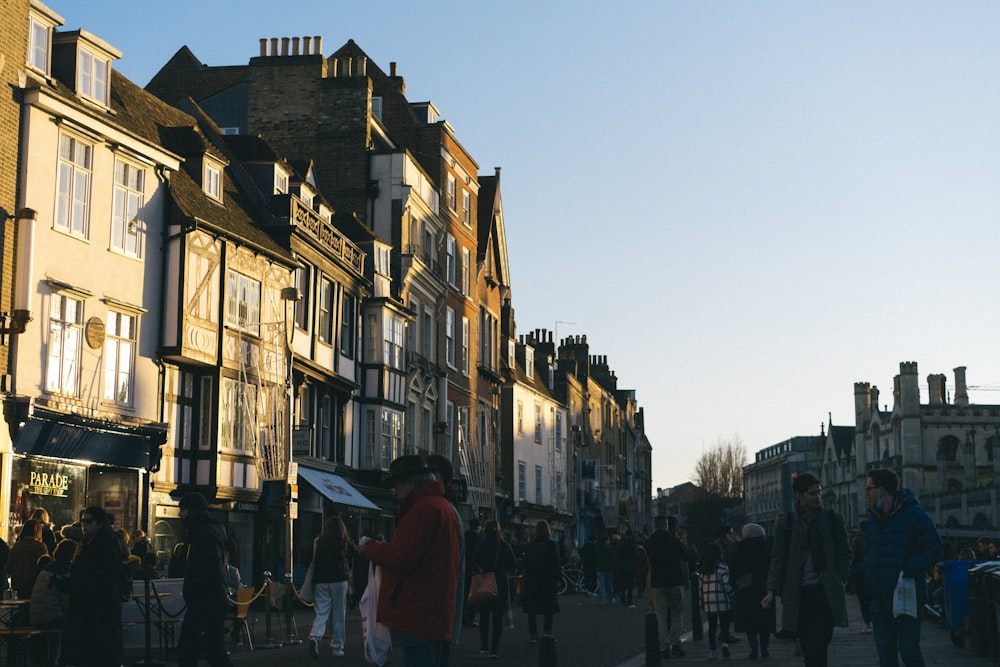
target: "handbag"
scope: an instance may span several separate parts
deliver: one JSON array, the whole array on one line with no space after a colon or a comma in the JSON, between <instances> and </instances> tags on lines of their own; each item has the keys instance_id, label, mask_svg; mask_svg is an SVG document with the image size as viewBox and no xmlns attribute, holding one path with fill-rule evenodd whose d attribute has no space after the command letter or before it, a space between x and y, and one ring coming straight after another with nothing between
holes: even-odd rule
<instances>
[{"instance_id":1,"label":"handbag","mask_svg":"<svg viewBox=\"0 0 1000 667\"><path fill-rule=\"evenodd\" d=\"M307 603L313 603L315 595L314 588L314 568L316 557L317 546L314 540L313 558L308 567L300 590L298 595L300 600Z\"/></svg>"},{"instance_id":2,"label":"handbag","mask_svg":"<svg viewBox=\"0 0 1000 667\"><path fill-rule=\"evenodd\" d=\"M487 571L474 573L471 579L468 597L468 601L473 604L487 604L494 601L498 598L498 590L495 572L496 567L499 557L499 545L493 569Z\"/></svg>"}]
</instances>

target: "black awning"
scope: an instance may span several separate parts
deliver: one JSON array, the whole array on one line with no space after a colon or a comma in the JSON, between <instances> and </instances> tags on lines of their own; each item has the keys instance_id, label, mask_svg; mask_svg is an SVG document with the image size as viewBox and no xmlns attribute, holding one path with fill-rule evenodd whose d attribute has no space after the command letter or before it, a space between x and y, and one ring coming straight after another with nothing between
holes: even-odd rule
<instances>
[{"instance_id":1,"label":"black awning","mask_svg":"<svg viewBox=\"0 0 1000 667\"><path fill-rule=\"evenodd\" d=\"M75 424L61 421L29 417L20 428L14 440L14 450L22 454L92 462L115 466L153 471L158 470L160 458L160 447L166 440L166 429L146 427L129 429L110 424L105 428L95 424Z\"/></svg>"}]
</instances>

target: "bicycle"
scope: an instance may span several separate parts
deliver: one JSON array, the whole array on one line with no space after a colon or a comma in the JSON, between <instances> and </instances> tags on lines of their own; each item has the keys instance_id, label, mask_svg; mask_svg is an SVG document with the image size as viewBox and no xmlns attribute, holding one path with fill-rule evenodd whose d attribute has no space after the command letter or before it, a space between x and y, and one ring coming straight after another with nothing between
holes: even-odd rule
<instances>
[{"instance_id":1,"label":"bicycle","mask_svg":"<svg viewBox=\"0 0 1000 667\"><path fill-rule=\"evenodd\" d=\"M583 570L576 566L570 565L562 568L561 573L561 577L557 585L557 595L563 595L569 592L591 595L595 594L597 589L596 582L587 582Z\"/></svg>"}]
</instances>

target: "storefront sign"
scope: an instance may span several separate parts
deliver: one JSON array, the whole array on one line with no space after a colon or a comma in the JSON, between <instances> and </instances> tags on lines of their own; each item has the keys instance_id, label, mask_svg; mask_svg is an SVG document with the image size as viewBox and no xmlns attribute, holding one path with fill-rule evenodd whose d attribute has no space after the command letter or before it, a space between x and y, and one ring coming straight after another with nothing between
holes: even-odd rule
<instances>
[{"instance_id":1,"label":"storefront sign","mask_svg":"<svg viewBox=\"0 0 1000 667\"><path fill-rule=\"evenodd\" d=\"M29 478L29 490L34 495L52 496L63 498L67 497L70 484L70 478L66 475L54 472L46 472L39 470L31 470Z\"/></svg>"}]
</instances>

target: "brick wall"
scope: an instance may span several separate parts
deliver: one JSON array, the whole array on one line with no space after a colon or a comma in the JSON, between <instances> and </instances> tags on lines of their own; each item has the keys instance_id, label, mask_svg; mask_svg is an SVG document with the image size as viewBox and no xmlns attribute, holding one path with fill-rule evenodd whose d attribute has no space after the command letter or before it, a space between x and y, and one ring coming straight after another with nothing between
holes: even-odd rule
<instances>
[{"instance_id":1,"label":"brick wall","mask_svg":"<svg viewBox=\"0 0 1000 667\"><path fill-rule=\"evenodd\" d=\"M27 50L29 0L4 0L0 6L0 32L4 37L0 41L0 80L3 84L0 90L0 215L5 216L15 214L17 207L18 187L20 95L17 89L19 85L19 72L24 72ZM0 311L9 311L11 307L13 282L15 220L5 220L0 225L0 250L2 254L2 268L0 272ZM7 346L0 346L0 373L7 373Z\"/></svg>"}]
</instances>

